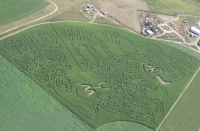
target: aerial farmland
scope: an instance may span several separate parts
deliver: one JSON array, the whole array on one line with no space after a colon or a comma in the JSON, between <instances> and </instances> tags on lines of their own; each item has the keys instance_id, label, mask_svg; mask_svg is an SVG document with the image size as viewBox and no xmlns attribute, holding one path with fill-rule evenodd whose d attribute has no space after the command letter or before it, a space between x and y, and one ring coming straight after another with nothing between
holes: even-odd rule
<instances>
[{"instance_id":1,"label":"aerial farmland","mask_svg":"<svg viewBox=\"0 0 200 131\"><path fill-rule=\"evenodd\" d=\"M0 0L1 12L2 16L0 20L0 95L1 100L0 117L0 130L5 131L13 131L17 130L24 131L31 130L46 131L110 131L114 130L119 131L169 131L180 130L186 131L190 130L195 131L199 129L200 115L198 111L199 107L199 97L198 93L200 83L199 79L200 73L200 48L198 45L199 38L198 33L200 19L198 12L194 13L198 4L195 0L188 5L186 0L176 0L179 6L166 10L163 6L162 11L158 9L159 4L166 5L174 4L175 1L165 1L159 0L159 2L145 1L109 1L109 2L98 0L87 1L81 0L74 1L58 0L45 0L37 1L21 0L17 3L11 0ZM193 7L193 10L182 11L175 9ZM191 27L197 28L197 33L193 32ZM108 8L110 4L113 10ZM175 37L171 37L174 32ZM12 2L13 6L9 6ZM16 10L15 14L12 10Z\"/></svg>"}]
</instances>

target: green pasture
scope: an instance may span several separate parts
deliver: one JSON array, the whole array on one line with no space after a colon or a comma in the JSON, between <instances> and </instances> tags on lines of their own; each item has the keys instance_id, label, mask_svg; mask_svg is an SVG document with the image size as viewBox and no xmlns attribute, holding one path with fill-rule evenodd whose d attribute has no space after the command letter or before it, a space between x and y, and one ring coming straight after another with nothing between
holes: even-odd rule
<instances>
[{"instance_id":1,"label":"green pasture","mask_svg":"<svg viewBox=\"0 0 200 131\"><path fill-rule=\"evenodd\" d=\"M49 4L46 1L42 0L0 0L0 26L3 25L8 24L8 23L16 21L28 16L40 10Z\"/></svg>"},{"instance_id":2,"label":"green pasture","mask_svg":"<svg viewBox=\"0 0 200 131\"><path fill-rule=\"evenodd\" d=\"M181 21L185 21L187 23L183 23L185 30L187 26L189 28L190 24L191 25L198 27L200 25L198 24L200 21L200 15L199 17L189 16L182 16L179 18L183 20Z\"/></svg>"},{"instance_id":3,"label":"green pasture","mask_svg":"<svg viewBox=\"0 0 200 131\"><path fill-rule=\"evenodd\" d=\"M155 131L143 125L136 123L124 121L116 121L118 122L113 122L105 124L106 125L101 126L94 131Z\"/></svg>"},{"instance_id":4,"label":"green pasture","mask_svg":"<svg viewBox=\"0 0 200 131\"><path fill-rule=\"evenodd\" d=\"M200 114L199 110L200 106L200 94L199 96L200 90L200 71L198 71L198 72L190 84L188 88L176 105L171 112L167 118L161 126L162 127L158 130L161 131L170 131L174 130L183 131L193 131L197 130L198 131L200 128Z\"/></svg>"},{"instance_id":5,"label":"green pasture","mask_svg":"<svg viewBox=\"0 0 200 131\"><path fill-rule=\"evenodd\" d=\"M7 61L0 56L0 100L0 106L1 104L0 113L0 130L3 131L67 131L88 131L93 130L89 127L75 115L70 111L64 107L43 89L31 79L17 69Z\"/></svg>"},{"instance_id":6,"label":"green pasture","mask_svg":"<svg viewBox=\"0 0 200 131\"><path fill-rule=\"evenodd\" d=\"M126 121L138 123L148 127L154 130L158 126L175 101L186 86L200 65L200 60L193 56L189 55L186 51L182 51L175 47L169 46L165 42L152 40L138 36L127 30L109 26L79 22L58 22L60 23L45 24L33 27L22 32L0 41L0 54L17 67L21 71L30 77L51 94L59 101L94 129L111 122L120 121ZM157 79L159 76L161 80ZM167 83L165 86L163 83Z\"/></svg>"},{"instance_id":7,"label":"green pasture","mask_svg":"<svg viewBox=\"0 0 200 131\"><path fill-rule=\"evenodd\" d=\"M162 13L172 15L198 15L196 16L200 15L199 8L200 4L198 0L146 0L148 6L150 10L151 11L159 13Z\"/></svg>"}]
</instances>

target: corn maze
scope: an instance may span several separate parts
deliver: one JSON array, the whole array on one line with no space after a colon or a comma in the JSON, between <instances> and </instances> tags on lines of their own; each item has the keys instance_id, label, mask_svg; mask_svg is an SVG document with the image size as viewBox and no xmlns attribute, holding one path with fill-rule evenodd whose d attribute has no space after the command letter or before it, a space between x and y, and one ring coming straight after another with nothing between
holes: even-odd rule
<instances>
[{"instance_id":1,"label":"corn maze","mask_svg":"<svg viewBox=\"0 0 200 131\"><path fill-rule=\"evenodd\" d=\"M92 25L84 23L79 23L68 22L64 23L58 23L41 25L25 31L0 41L0 51L1 55L15 65L23 72L33 79L58 100L89 125L94 128L98 127L104 124L115 121L130 121L142 124L154 129L156 128L167 112L191 78L199 66L200 62L197 58L190 56L184 52L159 42L142 38L122 29L100 25ZM164 82L168 82L167 86L157 79L158 75Z\"/></svg>"}]
</instances>

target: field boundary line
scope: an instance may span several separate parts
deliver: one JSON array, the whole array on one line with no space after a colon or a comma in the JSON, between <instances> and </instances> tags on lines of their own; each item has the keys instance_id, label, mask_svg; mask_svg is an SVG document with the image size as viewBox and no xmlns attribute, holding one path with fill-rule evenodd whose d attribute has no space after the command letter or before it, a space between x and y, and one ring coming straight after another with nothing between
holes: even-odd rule
<instances>
[{"instance_id":1,"label":"field boundary line","mask_svg":"<svg viewBox=\"0 0 200 131\"><path fill-rule=\"evenodd\" d=\"M130 30L126 28L119 27L105 24L93 23L80 21L66 20L68 21L62 21L48 22L44 22L32 25L24 28L20 30L13 33L7 35L1 38L0 39L1 40L2 40L10 36L14 35L23 31L32 27L33 27L45 24L62 23L63 22L63 23L66 22L76 22L87 23L99 25L109 26L118 28L123 29L124 29L133 33L140 36L140 35L131 30Z\"/></svg>"},{"instance_id":2,"label":"field boundary line","mask_svg":"<svg viewBox=\"0 0 200 131\"><path fill-rule=\"evenodd\" d=\"M28 22L28 23L23 24L19 26L12 28L1 33L0 34L1 35L13 30L26 25L34 22L40 20L53 14L56 12L57 12L58 8L56 4L56 3L51 0L47 0L55 6L55 7L54 11L46 15L41 17Z\"/></svg>"},{"instance_id":3,"label":"field boundary line","mask_svg":"<svg viewBox=\"0 0 200 131\"><path fill-rule=\"evenodd\" d=\"M151 39L159 41L172 42L178 44L187 48L196 52L200 54L200 52L192 48L190 48L187 46L183 44L180 43L182 42L177 42L168 40L164 40L153 38L151 38L145 37L137 33L130 29L122 27L112 26L114 25L102 24L96 23L84 22L87 23L99 25L102 25L114 27L129 31L132 33L133 33L139 36L147 39ZM85 23L82 21L78 21L68 20L66 21L62 21L48 22L44 22L32 25L24 28L20 30L5 36L1 38L0 39L1 40L5 39L6 38L13 35L25 30L35 26L46 24L55 23L70 22L80 22ZM16 28L18 28L17 26Z\"/></svg>"},{"instance_id":4,"label":"field boundary line","mask_svg":"<svg viewBox=\"0 0 200 131\"><path fill-rule=\"evenodd\" d=\"M177 104L178 103L180 99L186 91L195 77L197 76L195 75L199 72L200 68L200 66L193 76L190 81L182 92L179 96L177 100L175 101L173 105L168 112L164 118L156 129L155 131L159 131L160 128L171 112Z\"/></svg>"}]
</instances>

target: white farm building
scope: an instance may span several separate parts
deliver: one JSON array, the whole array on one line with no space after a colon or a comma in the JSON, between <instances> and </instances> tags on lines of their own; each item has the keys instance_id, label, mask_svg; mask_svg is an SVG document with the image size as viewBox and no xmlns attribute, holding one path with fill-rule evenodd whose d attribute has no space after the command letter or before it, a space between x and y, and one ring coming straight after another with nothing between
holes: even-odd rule
<instances>
[{"instance_id":1,"label":"white farm building","mask_svg":"<svg viewBox=\"0 0 200 131\"><path fill-rule=\"evenodd\" d=\"M190 27L189 31L197 35L200 35L200 30L195 27Z\"/></svg>"},{"instance_id":2,"label":"white farm building","mask_svg":"<svg viewBox=\"0 0 200 131\"><path fill-rule=\"evenodd\" d=\"M146 29L145 31L148 35L152 36L154 34L150 29Z\"/></svg>"}]
</instances>

